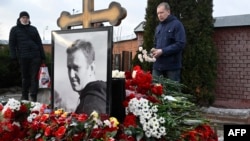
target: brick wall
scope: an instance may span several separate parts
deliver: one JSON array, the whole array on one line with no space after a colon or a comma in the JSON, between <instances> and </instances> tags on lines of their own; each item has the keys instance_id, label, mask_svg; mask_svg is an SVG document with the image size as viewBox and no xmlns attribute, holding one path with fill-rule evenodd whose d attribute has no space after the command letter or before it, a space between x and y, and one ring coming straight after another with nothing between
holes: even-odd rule
<instances>
[{"instance_id":1,"label":"brick wall","mask_svg":"<svg viewBox=\"0 0 250 141\"><path fill-rule=\"evenodd\" d=\"M143 40L142 33L138 34L137 33L137 38L129 40L120 41L116 42L114 42L113 47L113 53L113 69L117 69L121 71L126 71L130 70L132 66L127 64L131 64L132 59L134 58L138 49L138 47L142 45ZM116 65L114 56L119 54L120 56L120 61L119 65L120 67L118 69ZM128 58L123 58L125 57L123 53L123 51L130 52L132 54L130 59Z\"/></svg>"},{"instance_id":2,"label":"brick wall","mask_svg":"<svg viewBox=\"0 0 250 141\"><path fill-rule=\"evenodd\" d=\"M246 27L231 27L215 28L214 41L217 47L218 53L218 62L217 75L218 75L215 94L216 94L216 99L214 105L218 107L235 108L250 108L250 26Z\"/></svg>"},{"instance_id":3,"label":"brick wall","mask_svg":"<svg viewBox=\"0 0 250 141\"><path fill-rule=\"evenodd\" d=\"M113 45L113 54L122 54L122 51L127 51L132 52L132 56L134 57L136 53L136 52L138 49L138 44L136 39L132 39L134 40L129 40L117 42L116 41Z\"/></svg>"},{"instance_id":4,"label":"brick wall","mask_svg":"<svg viewBox=\"0 0 250 141\"><path fill-rule=\"evenodd\" d=\"M124 51L127 51L132 52L132 58L134 58L136 54L136 51L139 49L137 48L143 44L143 32L137 32L136 34L137 38L129 40L122 41L116 42L113 44L113 54L121 54L123 50Z\"/></svg>"}]
</instances>

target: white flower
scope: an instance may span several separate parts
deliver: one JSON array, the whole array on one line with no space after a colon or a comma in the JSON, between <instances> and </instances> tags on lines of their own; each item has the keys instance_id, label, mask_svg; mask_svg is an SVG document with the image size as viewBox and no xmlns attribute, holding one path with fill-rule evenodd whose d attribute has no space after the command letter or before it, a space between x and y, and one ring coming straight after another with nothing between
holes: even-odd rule
<instances>
[{"instance_id":1,"label":"white flower","mask_svg":"<svg viewBox=\"0 0 250 141\"><path fill-rule=\"evenodd\" d=\"M156 128L152 128L151 131L151 136L156 137L157 133L158 133Z\"/></svg>"},{"instance_id":2,"label":"white flower","mask_svg":"<svg viewBox=\"0 0 250 141\"><path fill-rule=\"evenodd\" d=\"M159 106L155 105L152 107L152 111L156 113L158 110L157 106L158 107Z\"/></svg>"},{"instance_id":3,"label":"white flower","mask_svg":"<svg viewBox=\"0 0 250 141\"><path fill-rule=\"evenodd\" d=\"M148 55L148 51L144 49L142 48L144 47L139 47L138 51L139 49L139 52L142 52L138 54L138 58L141 63L145 62L143 61L150 62L155 62L156 60L157 59L151 56L153 55L149 54Z\"/></svg>"},{"instance_id":4,"label":"white flower","mask_svg":"<svg viewBox=\"0 0 250 141\"><path fill-rule=\"evenodd\" d=\"M162 136L166 135L166 131L164 126L165 120L163 117L159 117L157 113L158 111L158 106L153 104L146 99L144 98L137 99L139 98L134 98L129 101L126 113L132 112L130 113L132 113L139 118L139 121L141 125L146 137L150 138L151 137L159 138Z\"/></svg>"},{"instance_id":5,"label":"white flower","mask_svg":"<svg viewBox=\"0 0 250 141\"><path fill-rule=\"evenodd\" d=\"M159 128L159 123L156 117L151 117L153 118L149 119L149 123L153 128L153 129L157 128L155 129Z\"/></svg>"},{"instance_id":6,"label":"white flower","mask_svg":"<svg viewBox=\"0 0 250 141\"><path fill-rule=\"evenodd\" d=\"M33 121L32 117L28 116L27 119L27 121L31 123Z\"/></svg>"},{"instance_id":7,"label":"white flower","mask_svg":"<svg viewBox=\"0 0 250 141\"><path fill-rule=\"evenodd\" d=\"M77 126L78 124L77 123L73 121L70 125L71 126Z\"/></svg>"},{"instance_id":8,"label":"white flower","mask_svg":"<svg viewBox=\"0 0 250 141\"><path fill-rule=\"evenodd\" d=\"M140 118L140 122L142 125L147 124L146 118L145 118L141 116L140 116L139 120Z\"/></svg>"},{"instance_id":9,"label":"white flower","mask_svg":"<svg viewBox=\"0 0 250 141\"><path fill-rule=\"evenodd\" d=\"M151 132L147 130L145 133L146 137L150 138L151 136Z\"/></svg>"},{"instance_id":10,"label":"white flower","mask_svg":"<svg viewBox=\"0 0 250 141\"><path fill-rule=\"evenodd\" d=\"M138 54L138 58L140 62L143 62L143 58L142 54Z\"/></svg>"},{"instance_id":11,"label":"white flower","mask_svg":"<svg viewBox=\"0 0 250 141\"><path fill-rule=\"evenodd\" d=\"M13 122L12 124L17 126L20 127L21 127L20 123L18 122Z\"/></svg>"},{"instance_id":12,"label":"white flower","mask_svg":"<svg viewBox=\"0 0 250 141\"><path fill-rule=\"evenodd\" d=\"M166 96L165 95L164 100L174 101L177 101L177 99L172 96Z\"/></svg>"},{"instance_id":13,"label":"white flower","mask_svg":"<svg viewBox=\"0 0 250 141\"><path fill-rule=\"evenodd\" d=\"M125 72L123 71L116 70L112 70L112 78L125 78Z\"/></svg>"},{"instance_id":14,"label":"white flower","mask_svg":"<svg viewBox=\"0 0 250 141\"><path fill-rule=\"evenodd\" d=\"M137 49L141 52L143 49L143 47L141 46Z\"/></svg>"},{"instance_id":15,"label":"white flower","mask_svg":"<svg viewBox=\"0 0 250 141\"><path fill-rule=\"evenodd\" d=\"M108 126L110 129L112 127L111 122L109 120L105 120L103 121L104 125Z\"/></svg>"},{"instance_id":16,"label":"white flower","mask_svg":"<svg viewBox=\"0 0 250 141\"><path fill-rule=\"evenodd\" d=\"M166 128L165 127L161 127L160 126L159 131L162 135L165 135L166 133Z\"/></svg>"},{"instance_id":17,"label":"white flower","mask_svg":"<svg viewBox=\"0 0 250 141\"><path fill-rule=\"evenodd\" d=\"M141 57L140 62L142 62L143 64L144 61Z\"/></svg>"},{"instance_id":18,"label":"white flower","mask_svg":"<svg viewBox=\"0 0 250 141\"><path fill-rule=\"evenodd\" d=\"M31 123L33 120L34 119L38 116L37 115L36 113L32 113L27 117L27 121Z\"/></svg>"},{"instance_id":19,"label":"white flower","mask_svg":"<svg viewBox=\"0 0 250 141\"><path fill-rule=\"evenodd\" d=\"M157 132L156 133L154 136L159 139L161 138L161 134Z\"/></svg>"},{"instance_id":20,"label":"white flower","mask_svg":"<svg viewBox=\"0 0 250 141\"><path fill-rule=\"evenodd\" d=\"M43 104L36 102L31 102L33 106L33 107L30 108L31 111L40 111L40 110L43 105Z\"/></svg>"},{"instance_id":21,"label":"white flower","mask_svg":"<svg viewBox=\"0 0 250 141\"><path fill-rule=\"evenodd\" d=\"M138 54L138 59L142 59L142 54Z\"/></svg>"},{"instance_id":22,"label":"white flower","mask_svg":"<svg viewBox=\"0 0 250 141\"><path fill-rule=\"evenodd\" d=\"M20 109L21 103L13 98L12 99L11 97L5 105L2 111L2 113L6 113L4 112L9 108L10 108L12 112L17 111L21 110Z\"/></svg>"},{"instance_id":23,"label":"white flower","mask_svg":"<svg viewBox=\"0 0 250 141\"><path fill-rule=\"evenodd\" d=\"M150 119L152 116L152 112L150 111L145 112L145 110L142 115L143 118L146 119Z\"/></svg>"},{"instance_id":24,"label":"white flower","mask_svg":"<svg viewBox=\"0 0 250 141\"><path fill-rule=\"evenodd\" d=\"M160 117L159 120L160 123L164 124L165 123L165 119L162 117Z\"/></svg>"},{"instance_id":25,"label":"white flower","mask_svg":"<svg viewBox=\"0 0 250 141\"><path fill-rule=\"evenodd\" d=\"M143 49L145 50L142 50L142 52L144 55L147 54L147 50Z\"/></svg>"}]
</instances>

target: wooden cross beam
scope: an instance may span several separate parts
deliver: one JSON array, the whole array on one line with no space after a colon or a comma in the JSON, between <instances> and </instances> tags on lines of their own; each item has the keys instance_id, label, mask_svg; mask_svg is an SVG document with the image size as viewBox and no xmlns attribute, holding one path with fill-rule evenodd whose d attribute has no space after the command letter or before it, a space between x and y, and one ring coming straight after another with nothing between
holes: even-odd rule
<instances>
[{"instance_id":1,"label":"wooden cross beam","mask_svg":"<svg viewBox=\"0 0 250 141\"><path fill-rule=\"evenodd\" d=\"M74 26L83 25L83 28L87 28L91 27L91 24L101 22L108 22L112 25L114 26L118 26L121 22L121 20L125 18L127 13L125 8L121 7L121 6L119 3L115 2L111 2L108 9L106 9L94 11L94 0L83 0L83 13L72 15L69 12L63 11L57 21L57 25L62 29L68 29L68 27Z\"/></svg>"}]
</instances>

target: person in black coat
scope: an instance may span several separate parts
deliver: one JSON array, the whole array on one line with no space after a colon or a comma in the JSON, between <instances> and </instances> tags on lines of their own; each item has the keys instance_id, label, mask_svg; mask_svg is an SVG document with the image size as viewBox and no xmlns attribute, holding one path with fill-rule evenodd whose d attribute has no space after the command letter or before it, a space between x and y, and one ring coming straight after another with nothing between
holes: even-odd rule
<instances>
[{"instance_id":1,"label":"person in black coat","mask_svg":"<svg viewBox=\"0 0 250 141\"><path fill-rule=\"evenodd\" d=\"M73 90L79 93L79 98L80 102L77 107L75 111L75 113L84 113L89 115L94 111L98 112L100 114L107 114L106 107L106 88L107 90L106 82L100 80L96 80L95 71L95 51L90 42L78 39L71 46L67 48L66 53L67 51L67 62L68 74L71 85Z\"/></svg>"},{"instance_id":2,"label":"person in black coat","mask_svg":"<svg viewBox=\"0 0 250 141\"><path fill-rule=\"evenodd\" d=\"M38 85L38 74L41 63L45 60L45 55L41 39L37 29L33 26L31 25L29 13L25 11L21 11L23 12L20 12L19 17L17 20L17 25L11 28L9 36L9 40L10 56L13 61L18 61L20 65L21 69L22 81L22 95L21 100L29 100L29 94L32 101L37 101Z\"/></svg>"}]
</instances>

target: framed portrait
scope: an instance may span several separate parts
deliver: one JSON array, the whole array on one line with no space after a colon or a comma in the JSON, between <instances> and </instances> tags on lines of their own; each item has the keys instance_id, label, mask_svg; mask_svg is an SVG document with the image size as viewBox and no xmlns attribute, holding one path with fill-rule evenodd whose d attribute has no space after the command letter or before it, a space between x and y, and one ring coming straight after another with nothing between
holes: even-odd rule
<instances>
[{"instance_id":1,"label":"framed portrait","mask_svg":"<svg viewBox=\"0 0 250 141\"><path fill-rule=\"evenodd\" d=\"M87 106L94 106L94 108L97 112L99 107L95 107L97 105L104 109L106 114L110 114L110 102L111 84L112 78L111 74L112 70L112 58L113 26L103 26L105 27L94 28L63 30L52 31L52 52L53 56L52 69L52 108L62 108L67 111L81 113L81 112L86 113L85 110L92 109ZM90 46L94 49L94 54L88 49L85 50L86 46ZM105 91L105 95L99 95L97 91ZM101 89L103 83L94 83L102 81L105 85L105 89ZM91 59L86 59L87 57ZM92 59L93 61L88 61ZM105 102L103 105L103 100Z\"/></svg>"}]
</instances>

